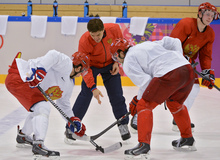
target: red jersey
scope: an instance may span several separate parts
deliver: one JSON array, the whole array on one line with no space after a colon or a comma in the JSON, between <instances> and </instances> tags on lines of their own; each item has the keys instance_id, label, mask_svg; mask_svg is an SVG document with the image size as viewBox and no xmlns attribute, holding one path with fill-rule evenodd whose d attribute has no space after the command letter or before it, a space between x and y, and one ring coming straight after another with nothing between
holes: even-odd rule
<instances>
[{"instance_id":1,"label":"red jersey","mask_svg":"<svg viewBox=\"0 0 220 160\"><path fill-rule=\"evenodd\" d=\"M93 67L101 68L105 67L110 64L114 62L111 55L110 51L110 47L113 41L114 40L118 38L123 38L123 37L122 33L118 24L111 23L108 23L104 24L104 32L102 40L98 43L94 41L92 37L90 35L89 31L85 32L81 37L79 41L78 51L84 53L88 55L90 59L90 66L95 66ZM86 83L88 88L90 88L95 84L91 69L89 69L88 72L83 78Z\"/></svg>"},{"instance_id":2,"label":"red jersey","mask_svg":"<svg viewBox=\"0 0 220 160\"><path fill-rule=\"evenodd\" d=\"M215 37L215 34L213 30L210 26L207 26L205 30L203 32L199 32L198 28L197 27L197 19L195 18L184 18L179 21L171 33L170 37L178 38L181 40L184 54L191 58L194 62L197 57L199 54L199 59L201 68L202 70L207 69L211 69L212 53L212 48Z\"/></svg>"}]
</instances>

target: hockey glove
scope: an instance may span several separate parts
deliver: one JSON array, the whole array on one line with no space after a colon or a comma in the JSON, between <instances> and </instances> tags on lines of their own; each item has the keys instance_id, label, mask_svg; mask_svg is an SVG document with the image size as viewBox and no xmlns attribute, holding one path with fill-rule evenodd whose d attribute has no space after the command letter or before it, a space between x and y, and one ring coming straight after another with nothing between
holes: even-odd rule
<instances>
[{"instance_id":1,"label":"hockey glove","mask_svg":"<svg viewBox=\"0 0 220 160\"><path fill-rule=\"evenodd\" d=\"M85 133L86 129L85 125L82 123L81 124L81 120L77 117L71 117L70 119L72 120L75 125L75 127L69 122L68 121L68 125L70 129L70 130L78 136L82 137Z\"/></svg>"},{"instance_id":2,"label":"hockey glove","mask_svg":"<svg viewBox=\"0 0 220 160\"><path fill-rule=\"evenodd\" d=\"M38 69L31 68L32 72L32 75L31 76L26 78L26 81L30 84L28 85L32 88L36 88L35 87L39 86L39 85L42 81L46 75L46 73L47 73L45 69L41 67L36 68Z\"/></svg>"},{"instance_id":3,"label":"hockey glove","mask_svg":"<svg viewBox=\"0 0 220 160\"><path fill-rule=\"evenodd\" d=\"M134 96L132 100L129 104L129 108L132 116L134 116L137 112L137 111L136 107L138 102L137 97L138 96Z\"/></svg>"},{"instance_id":4,"label":"hockey glove","mask_svg":"<svg viewBox=\"0 0 220 160\"><path fill-rule=\"evenodd\" d=\"M212 89L214 85L215 81L215 79L214 70L208 69L206 69L201 72L201 73L203 76L202 81L202 85L206 86L210 89Z\"/></svg>"}]
</instances>

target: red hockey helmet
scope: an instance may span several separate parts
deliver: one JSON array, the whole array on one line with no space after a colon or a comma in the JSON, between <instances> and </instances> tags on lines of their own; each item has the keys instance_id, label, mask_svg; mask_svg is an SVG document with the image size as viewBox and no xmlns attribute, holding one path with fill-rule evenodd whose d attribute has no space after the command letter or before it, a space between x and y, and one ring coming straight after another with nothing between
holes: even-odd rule
<instances>
[{"instance_id":1,"label":"red hockey helmet","mask_svg":"<svg viewBox=\"0 0 220 160\"><path fill-rule=\"evenodd\" d=\"M203 12L207 10L214 12L214 19L217 19L216 15L217 16L218 15L217 8L213 5L208 2L207 2L200 4L200 5L198 9L198 12L201 11Z\"/></svg>"},{"instance_id":2,"label":"red hockey helmet","mask_svg":"<svg viewBox=\"0 0 220 160\"><path fill-rule=\"evenodd\" d=\"M85 53L76 52L72 55L72 59L73 65L75 68L81 66L82 66L81 71L82 72L87 71L89 68L90 61L88 57Z\"/></svg>"},{"instance_id":3,"label":"red hockey helmet","mask_svg":"<svg viewBox=\"0 0 220 160\"><path fill-rule=\"evenodd\" d=\"M113 60L117 61L117 57L119 56L119 52L122 51L124 52L125 51L130 47L132 46L130 45L129 41L124 38L119 38L117 39L112 43L110 48L110 52L112 56Z\"/></svg>"},{"instance_id":4,"label":"red hockey helmet","mask_svg":"<svg viewBox=\"0 0 220 160\"><path fill-rule=\"evenodd\" d=\"M207 2L200 4L200 5L198 9L198 13L200 10L208 10L212 11L216 13L217 12L217 8L213 5L208 2Z\"/></svg>"}]
</instances>

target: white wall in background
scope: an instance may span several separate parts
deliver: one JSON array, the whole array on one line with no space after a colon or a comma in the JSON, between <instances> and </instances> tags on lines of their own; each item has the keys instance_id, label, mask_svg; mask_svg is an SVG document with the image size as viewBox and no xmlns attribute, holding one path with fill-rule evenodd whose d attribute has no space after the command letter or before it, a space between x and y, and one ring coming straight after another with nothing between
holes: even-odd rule
<instances>
[{"instance_id":1,"label":"white wall in background","mask_svg":"<svg viewBox=\"0 0 220 160\"><path fill-rule=\"evenodd\" d=\"M35 38L31 37L31 22L8 22L8 24L7 31L5 36L3 36L4 42L3 46L0 50L0 74L7 74L8 67L12 62L12 61L17 53L18 51L22 52L22 58L26 60L33 58L37 58L37 57L45 55L49 50L54 49L55 49L66 54L70 56L75 52L78 50L78 43L79 39L84 32L88 30L87 29L86 27L87 23L78 23L77 26L77 32L75 36L66 36L61 34L61 23L57 22L48 22L47 25L47 30L45 38L41 39L39 38Z\"/></svg>"}]
</instances>

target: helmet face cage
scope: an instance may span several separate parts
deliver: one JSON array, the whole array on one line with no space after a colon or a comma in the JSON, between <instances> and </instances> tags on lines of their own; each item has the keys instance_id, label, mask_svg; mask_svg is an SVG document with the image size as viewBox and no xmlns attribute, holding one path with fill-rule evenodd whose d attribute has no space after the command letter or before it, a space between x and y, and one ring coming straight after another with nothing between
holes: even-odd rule
<instances>
[{"instance_id":1,"label":"helmet face cage","mask_svg":"<svg viewBox=\"0 0 220 160\"><path fill-rule=\"evenodd\" d=\"M126 39L120 38L118 39L116 39L115 42L112 43L110 49L110 53L111 51L112 58L114 61L118 61L117 58L118 56L120 59L120 54L118 54L122 51L123 52L130 47L129 43Z\"/></svg>"},{"instance_id":2,"label":"helmet face cage","mask_svg":"<svg viewBox=\"0 0 220 160\"><path fill-rule=\"evenodd\" d=\"M89 59L87 55L83 53L76 52L72 55L73 67L75 68L79 68L77 67L81 66L81 68L80 72L77 73L81 73L87 71L89 68Z\"/></svg>"},{"instance_id":3,"label":"helmet face cage","mask_svg":"<svg viewBox=\"0 0 220 160\"><path fill-rule=\"evenodd\" d=\"M118 52L114 52L116 53L112 54L112 58L114 61L118 61L117 58L119 54Z\"/></svg>"}]
</instances>

